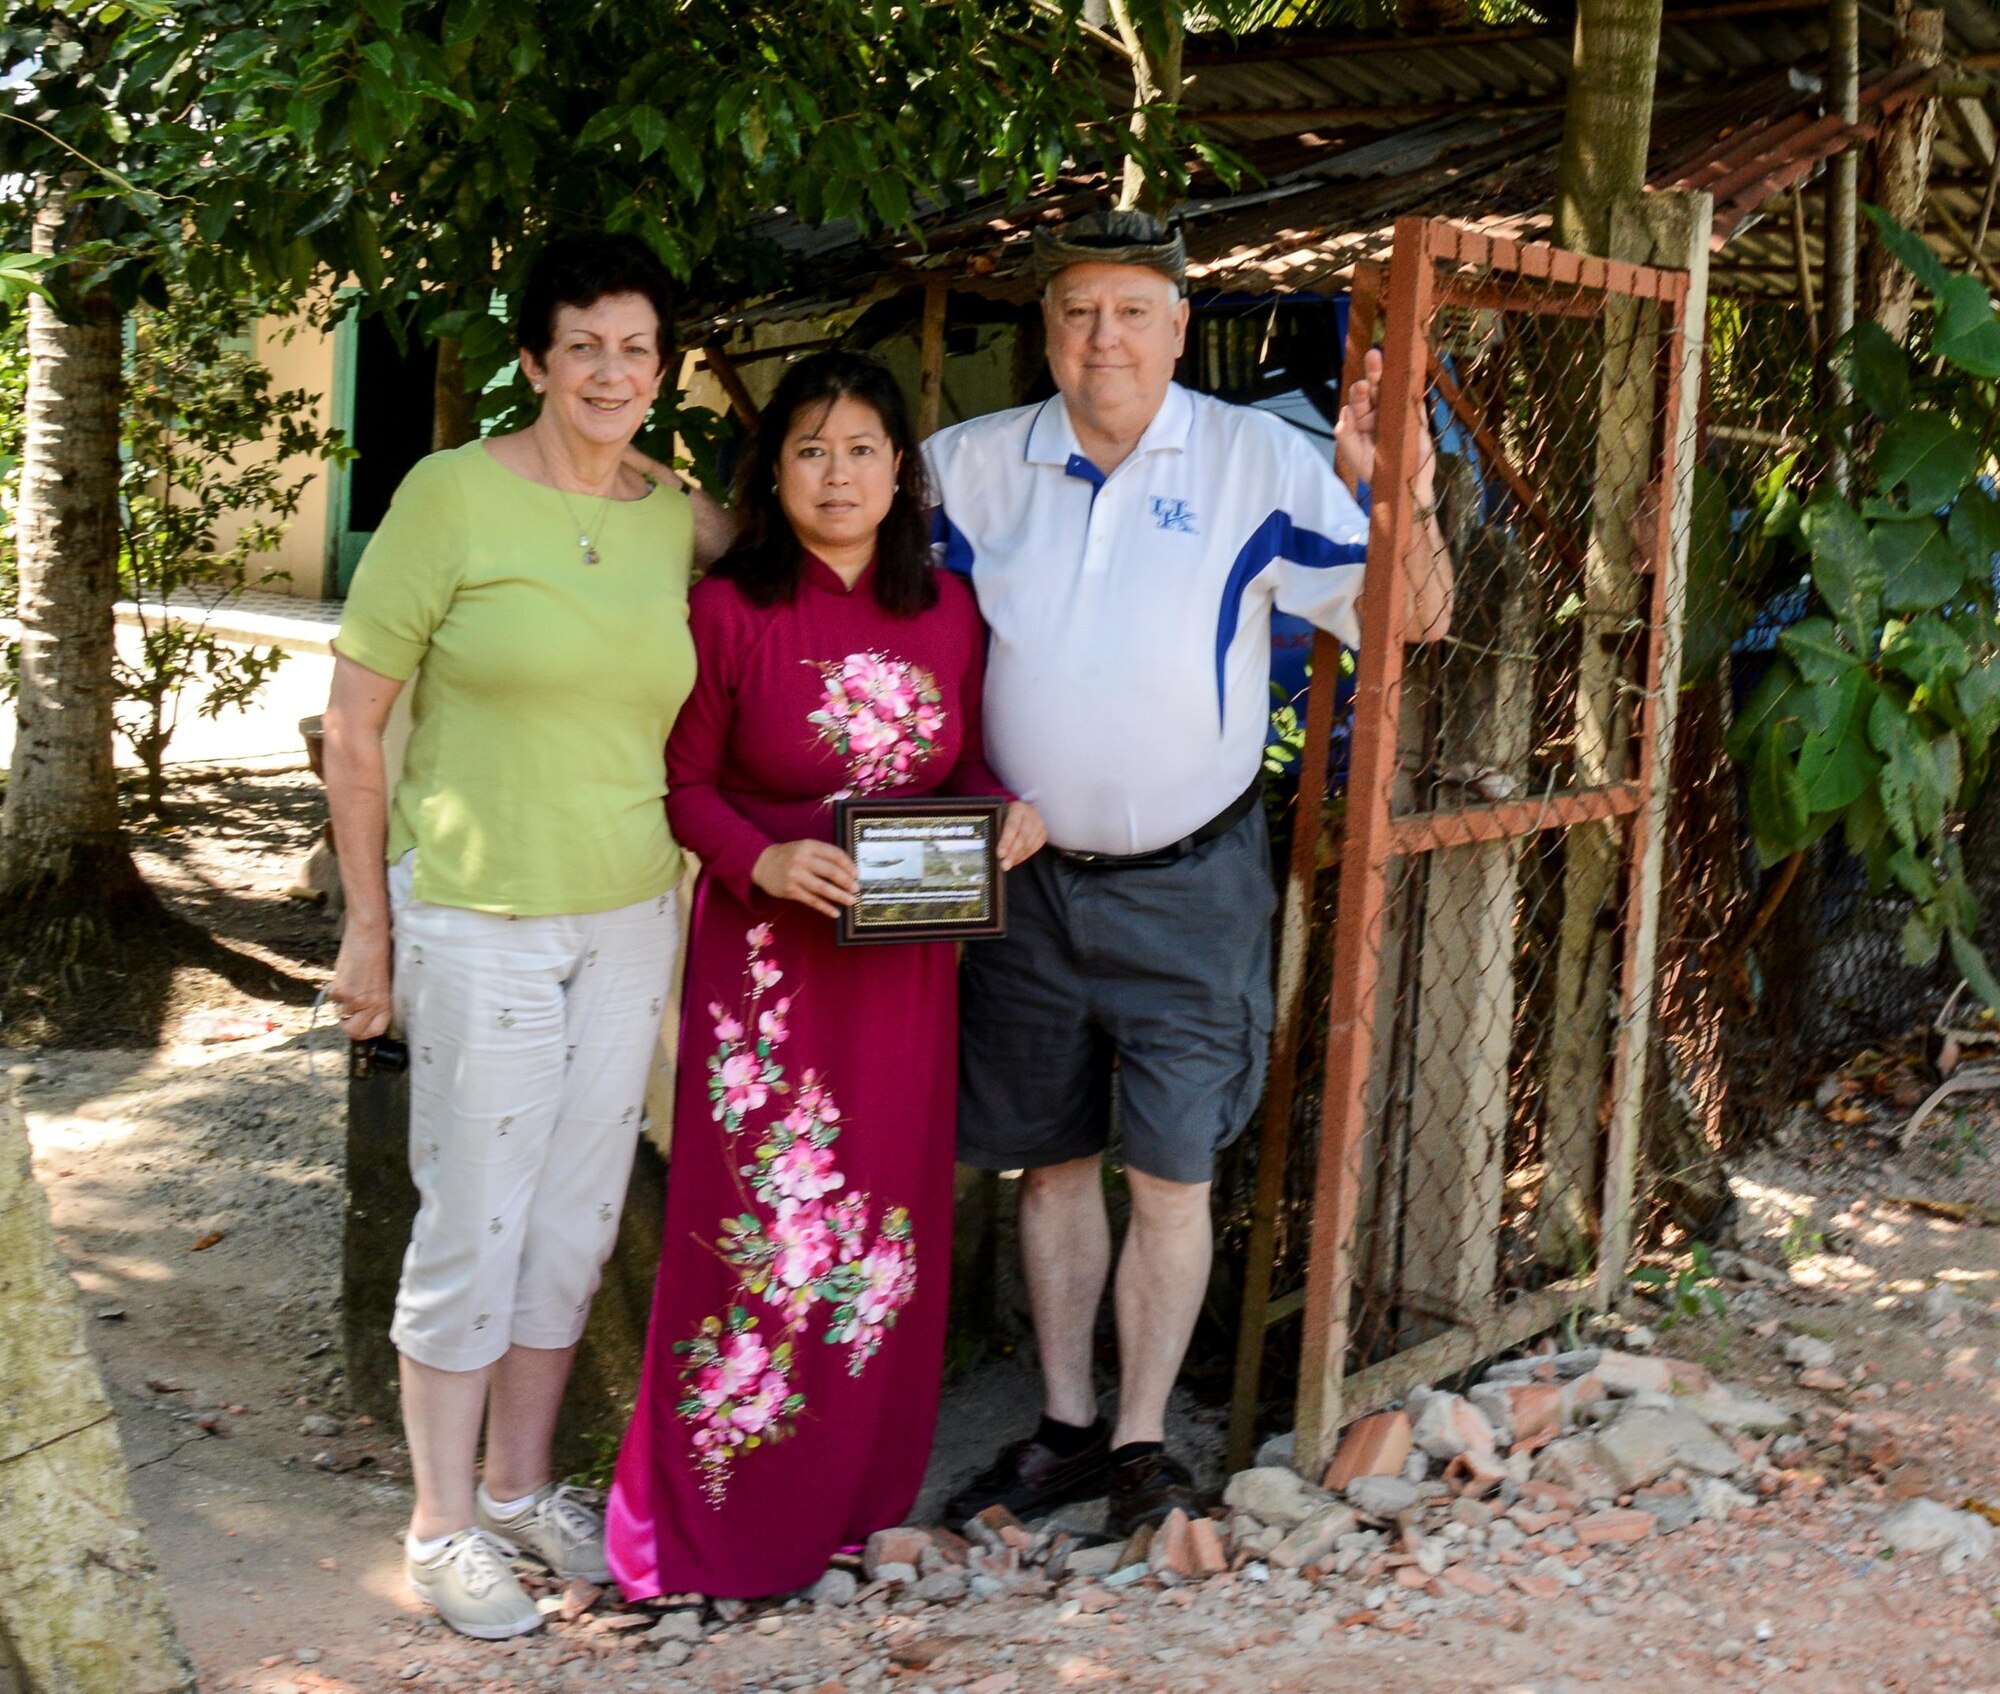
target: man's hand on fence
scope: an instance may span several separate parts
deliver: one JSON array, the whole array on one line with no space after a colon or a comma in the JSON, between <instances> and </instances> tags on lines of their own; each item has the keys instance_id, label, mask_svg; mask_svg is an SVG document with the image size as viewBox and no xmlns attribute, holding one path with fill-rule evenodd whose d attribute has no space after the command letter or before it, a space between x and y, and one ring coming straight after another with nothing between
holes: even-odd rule
<instances>
[{"instance_id":1,"label":"man's hand on fence","mask_svg":"<svg viewBox=\"0 0 2000 1694\"><path fill-rule=\"evenodd\" d=\"M1375 480L1380 414L1379 400L1384 359L1380 350L1371 347L1364 356L1364 372L1343 396L1335 431L1335 464L1337 473L1354 493ZM1412 488L1419 506L1427 510L1433 505L1436 462L1435 446L1418 410L1416 415L1417 465Z\"/></svg>"},{"instance_id":2,"label":"man's hand on fence","mask_svg":"<svg viewBox=\"0 0 2000 1694\"><path fill-rule=\"evenodd\" d=\"M1435 499L1436 449L1418 400L1413 400L1412 424L1417 445L1416 466L1411 488L1414 504L1406 566L1409 583L1405 638L1412 642L1440 639L1449 631L1452 599L1452 562L1437 519ZM1374 481L1377 464L1383 355L1371 347L1364 356L1364 371L1344 395L1335 433L1337 473L1358 497L1361 487Z\"/></svg>"}]
</instances>

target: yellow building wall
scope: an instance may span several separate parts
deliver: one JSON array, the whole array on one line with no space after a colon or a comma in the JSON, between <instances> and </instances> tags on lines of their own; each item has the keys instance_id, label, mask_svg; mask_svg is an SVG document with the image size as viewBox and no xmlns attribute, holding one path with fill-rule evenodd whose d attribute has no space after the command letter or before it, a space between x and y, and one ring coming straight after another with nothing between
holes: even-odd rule
<instances>
[{"instance_id":1,"label":"yellow building wall","mask_svg":"<svg viewBox=\"0 0 2000 1694\"><path fill-rule=\"evenodd\" d=\"M253 564L250 586L309 599L323 598L328 583L329 511L334 477L333 468L323 462L296 460L290 468L292 475L309 477L296 514L288 523L279 549L260 556ZM315 427L323 432L335 423L335 345L333 333L315 327L302 315L283 318L261 318L254 323L253 354L271 373L277 390L302 389L316 397L311 416ZM268 447L245 449L246 457L269 456Z\"/></svg>"}]
</instances>

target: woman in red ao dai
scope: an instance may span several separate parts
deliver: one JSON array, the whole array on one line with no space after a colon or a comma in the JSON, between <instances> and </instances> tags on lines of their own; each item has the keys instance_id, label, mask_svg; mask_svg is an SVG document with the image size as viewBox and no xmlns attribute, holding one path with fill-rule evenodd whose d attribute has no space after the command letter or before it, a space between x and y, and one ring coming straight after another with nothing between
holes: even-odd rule
<instances>
[{"instance_id":1,"label":"woman in red ao dai","mask_svg":"<svg viewBox=\"0 0 2000 1694\"><path fill-rule=\"evenodd\" d=\"M831 353L802 360L780 381L738 483L743 535L690 599L699 678L668 745L669 816L675 834L704 864L692 919L665 1238L639 1403L621 1451L607 1516L608 1565L630 1599L684 1591L747 1598L810 1584L838 1548L903 1520L921 1484L937 1407L946 1301L956 1101L956 948L941 942L837 948L834 919L859 888L855 864L832 843L834 800L847 795L1005 794L982 758L980 727L985 634L968 587L930 564L924 470L895 380L871 360ZM1002 831L1002 865L1023 861L1045 838L1033 808L1012 802Z\"/></svg>"}]
</instances>

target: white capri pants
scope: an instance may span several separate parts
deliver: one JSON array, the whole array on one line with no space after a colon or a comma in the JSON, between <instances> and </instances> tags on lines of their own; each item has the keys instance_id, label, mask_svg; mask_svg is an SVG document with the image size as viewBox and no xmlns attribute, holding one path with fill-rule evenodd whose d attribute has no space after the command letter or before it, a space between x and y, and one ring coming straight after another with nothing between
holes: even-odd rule
<instances>
[{"instance_id":1,"label":"white capri pants","mask_svg":"<svg viewBox=\"0 0 2000 1694\"><path fill-rule=\"evenodd\" d=\"M561 1350L577 1342L616 1235L640 1126L650 1064L677 953L679 920L672 893L604 913L518 918L415 900L413 852L391 866L395 1010L410 1047L410 1164L420 1203L402 1273L390 1338L401 1353L435 1369L472 1372L498 1361L512 1345Z\"/></svg>"}]
</instances>

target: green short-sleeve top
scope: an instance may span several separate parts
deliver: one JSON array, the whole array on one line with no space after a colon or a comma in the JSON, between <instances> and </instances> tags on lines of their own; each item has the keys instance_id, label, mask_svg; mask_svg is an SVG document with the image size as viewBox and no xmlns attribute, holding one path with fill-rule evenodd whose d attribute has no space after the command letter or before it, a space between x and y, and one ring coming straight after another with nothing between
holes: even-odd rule
<instances>
[{"instance_id":1,"label":"green short-sleeve top","mask_svg":"<svg viewBox=\"0 0 2000 1694\"><path fill-rule=\"evenodd\" d=\"M399 682L419 672L412 696L412 736L391 807L388 858L417 849L414 895L428 902L519 916L591 913L656 897L674 886L681 864L664 817L664 741L695 677L687 600L692 544L692 515L684 494L661 486L636 502L568 496L509 471L478 442L422 459L401 484L355 575L335 645L344 658ZM600 563L584 562L578 521L592 534Z\"/></svg>"}]
</instances>

